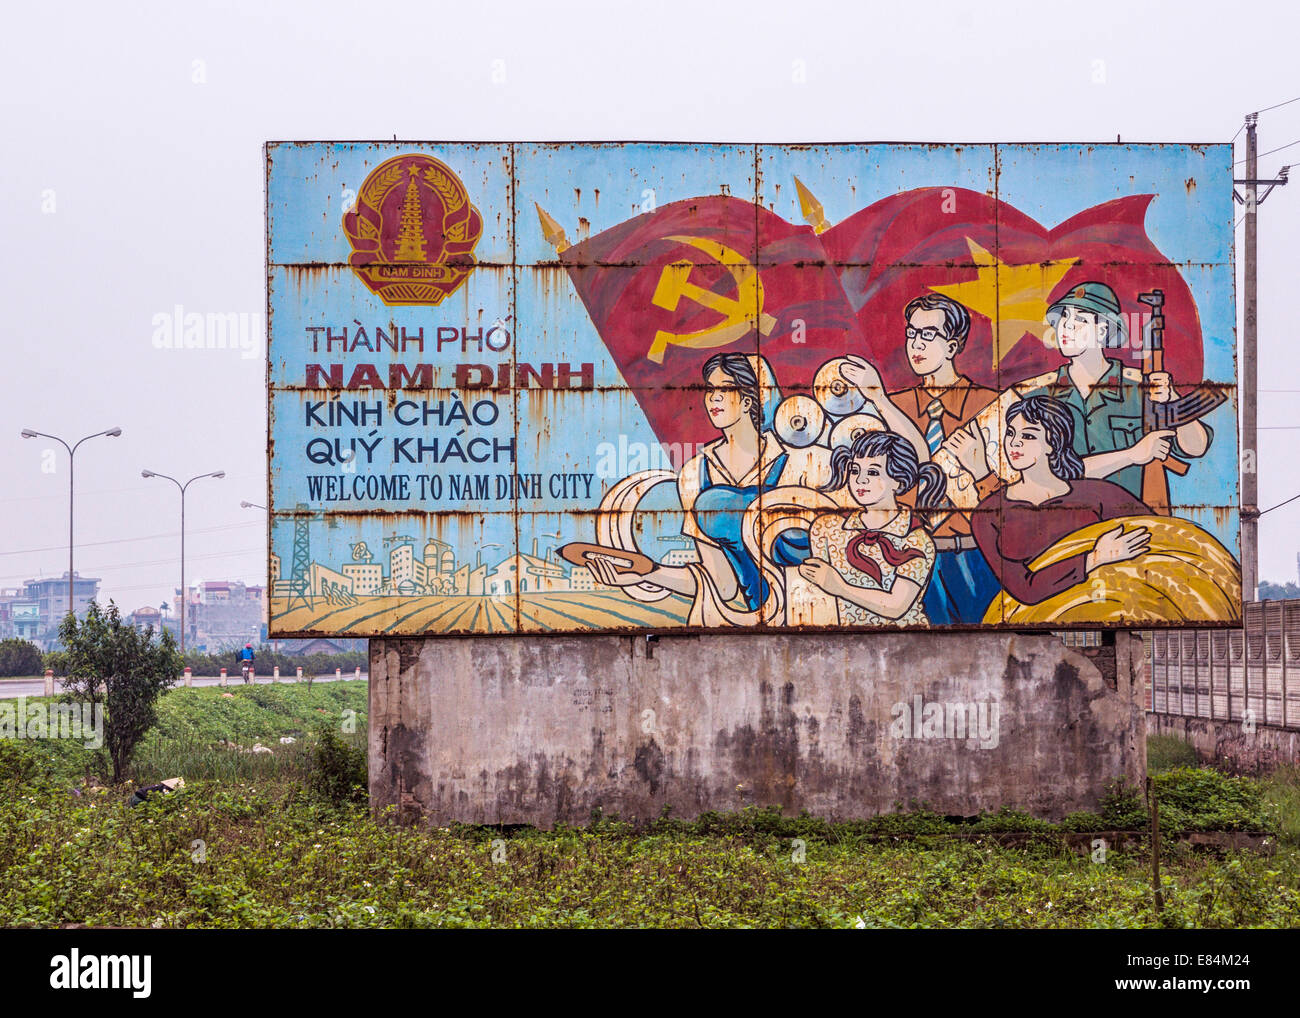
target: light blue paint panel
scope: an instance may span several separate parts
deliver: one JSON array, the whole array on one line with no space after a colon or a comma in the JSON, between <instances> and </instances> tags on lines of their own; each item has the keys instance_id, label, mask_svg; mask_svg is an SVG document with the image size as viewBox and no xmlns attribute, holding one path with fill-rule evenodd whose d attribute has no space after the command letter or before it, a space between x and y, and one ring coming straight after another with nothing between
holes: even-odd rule
<instances>
[{"instance_id":1,"label":"light blue paint panel","mask_svg":"<svg viewBox=\"0 0 1300 1018\"><path fill-rule=\"evenodd\" d=\"M1090 206L1134 194L1155 194L1147 216L1147 233L1156 246L1178 265L1228 264L1232 257L1234 210L1232 195L1233 147L1229 144L1192 145L1161 145L998 144L997 197L1051 228Z\"/></svg>"},{"instance_id":2,"label":"light blue paint panel","mask_svg":"<svg viewBox=\"0 0 1300 1018\"><path fill-rule=\"evenodd\" d=\"M937 573L923 573L906 618L870 608L921 549L946 569L906 483L917 443L900 424L886 452L833 453L829 436L847 410L817 370L849 352L871 361L897 409L930 383L909 352L905 307L918 296L958 303L971 324L955 367L996 392L1066 365L1046 310L1094 280L1115 288L1123 315L1141 314L1138 293L1160 286L1170 297L1166 352L1180 394L1203 380L1229 397L1204 418L1214 440L1184 476L1168 475L1174 542L1206 531L1233 557L1239 553L1231 146L1045 144L1041 145L324 142L267 146L268 325L273 635L441 635L788 627L877 629L941 624L927 597ZM996 608L1010 629L1159 625L1173 620L1080 615L1070 586ZM822 588L822 600L790 597L815 507L846 522L818 547L847 586ZM1024 551L1023 567L1069 537L1044 507L1039 549L1028 531L974 553L988 559ZM1154 194L1142 222L1109 220L1096 210L1113 199ZM956 626L980 625L997 583L982 604L948 599ZM1186 583L1194 616L1197 585L1238 567L1223 559ZM854 525L856 508L893 512L879 532ZM879 467L897 484L831 486ZM1066 238L1055 230L1067 219L1092 215L1095 224ZM954 319L942 313L933 342L946 351ZM600 581L601 561L626 571L623 585ZM1133 373L1140 349L1112 350ZM811 411L824 425L810 431L800 421ZM941 417L945 444L958 425ZM1238 616L1195 619L1232 625ZM889 252L857 260L844 252Z\"/></svg>"},{"instance_id":3,"label":"light blue paint panel","mask_svg":"<svg viewBox=\"0 0 1300 1018\"><path fill-rule=\"evenodd\" d=\"M671 203L706 195L729 195L751 203L756 196L755 146L666 143L645 143L570 145L566 144L538 145L522 143L515 146L518 231L516 246L518 265L544 264L555 260L556 254L539 229L536 205L565 225L570 244Z\"/></svg>"},{"instance_id":4,"label":"light blue paint panel","mask_svg":"<svg viewBox=\"0 0 1300 1018\"><path fill-rule=\"evenodd\" d=\"M477 145L458 143L319 143L272 143L267 150L268 254L271 265L347 265L352 252L341 226L343 215L355 206L357 195L366 179L380 164L395 156L419 152L448 164L465 184L482 216L483 232L474 254L482 265L512 265L512 223L510 145L502 144Z\"/></svg>"},{"instance_id":5,"label":"light blue paint panel","mask_svg":"<svg viewBox=\"0 0 1300 1018\"><path fill-rule=\"evenodd\" d=\"M916 188L961 188L992 195L995 189L995 148L991 145L866 144L860 145L759 146L759 162L762 173L760 203L792 222L801 222L803 217L794 180L796 176L822 205L828 222L837 223L880 199Z\"/></svg>"}]
</instances>

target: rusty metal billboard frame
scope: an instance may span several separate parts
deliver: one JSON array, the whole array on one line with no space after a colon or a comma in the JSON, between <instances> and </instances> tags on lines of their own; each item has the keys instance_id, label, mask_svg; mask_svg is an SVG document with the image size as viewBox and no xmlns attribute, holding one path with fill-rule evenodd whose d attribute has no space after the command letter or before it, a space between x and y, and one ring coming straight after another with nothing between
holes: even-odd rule
<instances>
[{"instance_id":1,"label":"rusty metal billboard frame","mask_svg":"<svg viewBox=\"0 0 1300 1018\"><path fill-rule=\"evenodd\" d=\"M592 145L604 149L639 145L707 147L726 143L708 142L650 142L614 141L578 142L530 142L512 141L492 142L404 141L394 138L390 140L340 142L268 142L265 147L267 200L266 247L268 347L267 379L268 393L275 391L270 338L273 327L274 307L271 290L274 265L272 259L272 225L270 211L270 181L272 150L283 147L317 144L328 145L369 145L425 151L431 148L453 148L461 146L499 146L511 148L512 158L516 147L525 145L564 148ZM573 635L577 632L595 632L607 635L652 636L687 634L767 632L794 629L801 632L843 632L844 625L765 625L739 626L720 629L714 626L679 625L606 625L594 630L520 631L516 612L516 630L508 635ZM764 143L741 143L738 147L752 148L756 157L761 148L778 148L791 152L805 152L828 147L841 148L851 146L897 146L941 150L984 147L1042 146L1039 142L1011 143L1007 142L966 144L899 142L821 143L809 142L774 146ZM1239 617L1234 620L1201 619L1194 622L1144 620L1092 622L1081 628L1159 629L1204 628L1240 628L1241 622ZM283 629L272 626L274 638L301 638L350 636L417 636L422 637L471 635L463 632L445 633L425 631L411 633L388 631L348 633L326 628ZM298 515L295 511L277 510L272 472L269 468L267 484L267 528L268 552L273 548L276 519L291 519ZM1091 151L1169 148L1158 143L1050 143L1059 146L1077 145ZM1070 627L1057 620L1002 626L1008 633L1053 631ZM274 461L275 441L273 399L267 398L268 462ZM949 631L958 632L990 628L986 625L957 623L918 631L930 632ZM1232 288L1231 300L1235 309L1235 246L1229 236L1228 272ZM324 270L331 267L329 263L303 265L298 271ZM565 270L558 257L546 267L560 273ZM512 259L511 265L498 267L516 275L521 266ZM1232 350L1233 377L1236 372L1235 325L1234 319ZM1175 146L1181 148L1201 148L1219 146L1223 143L1206 143L1202 145ZM518 193L511 193L512 216L517 213ZM519 439L519 422L517 418L514 423L514 438ZM305 516L314 519L320 516L320 512L308 512ZM878 631L873 628L860 628L858 632ZM880 631L888 631L894 627L881 627ZM1237 510L1235 502L1229 509Z\"/></svg>"}]
</instances>

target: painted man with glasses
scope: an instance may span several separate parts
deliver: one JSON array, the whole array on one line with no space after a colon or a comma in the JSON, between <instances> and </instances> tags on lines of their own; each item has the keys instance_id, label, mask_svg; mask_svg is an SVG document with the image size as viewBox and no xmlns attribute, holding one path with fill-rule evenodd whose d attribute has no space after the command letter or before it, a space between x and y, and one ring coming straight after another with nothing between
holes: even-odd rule
<instances>
[{"instance_id":1,"label":"painted man with glasses","mask_svg":"<svg viewBox=\"0 0 1300 1018\"><path fill-rule=\"evenodd\" d=\"M971 322L967 308L949 297L931 293L915 297L904 309L905 328L903 335L908 363L918 380L915 385L888 394L890 402L914 425L931 457L949 438L999 397L995 390L978 384L959 372L954 361L966 345ZM932 518L933 537L937 555L933 575L924 595L924 611L933 625L979 624L1000 585L975 543L968 514L952 511ZM860 358L850 357L852 364L841 369L846 378L863 390L878 379L875 369ZM992 492L1001 482L991 474L972 493L975 502Z\"/></svg>"}]
</instances>

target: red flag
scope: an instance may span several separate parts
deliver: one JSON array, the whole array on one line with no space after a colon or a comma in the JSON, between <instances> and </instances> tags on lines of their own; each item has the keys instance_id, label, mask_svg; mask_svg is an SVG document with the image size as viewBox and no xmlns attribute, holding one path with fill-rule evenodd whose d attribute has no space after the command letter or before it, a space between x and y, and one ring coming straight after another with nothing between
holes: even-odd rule
<instances>
[{"instance_id":1,"label":"red flag","mask_svg":"<svg viewBox=\"0 0 1300 1018\"><path fill-rule=\"evenodd\" d=\"M1044 315L1049 305L1079 283L1092 279L1112 286L1130 323L1130 344L1110 352L1137 367L1141 362L1141 292L1162 288L1166 298L1165 363L1179 385L1200 381L1203 362L1199 320L1187 283L1145 233L1144 218L1152 195L1126 196L1085 210L1051 230L997 198L961 188L923 188L881 199L820 235L741 198L711 196L677 202L618 225L566 250L561 257L594 323L659 438L666 443L707 441L715 434L699 409L700 368L708 357L721 350L764 355L772 366L784 394L809 387L820 364L849 352L864 355L878 367L888 388L904 388L918 381L905 360L903 309L912 298L929 292L945 292L971 310L972 330L957 366L976 381L998 389L1060 366L1064 361L1045 336Z\"/></svg>"},{"instance_id":2,"label":"red flag","mask_svg":"<svg viewBox=\"0 0 1300 1018\"><path fill-rule=\"evenodd\" d=\"M1146 309L1136 295L1159 287L1166 296L1165 365L1181 385L1200 381L1203 368L1202 337L1195 305L1183 276L1147 237L1143 220L1153 195L1129 196L1089 208L1050 230L1008 204L981 193L957 188L923 188L882 199L825 232L821 238L828 257L839 265L842 285L859 318L860 332L871 340L871 357L890 388L915 385L903 348L903 310L910 299L928 292L945 292L971 310L972 328L958 367L976 381L997 388L1060 366L1064 360L1045 339L1042 317L1049 305L1083 281L1104 282L1115 291L1130 327L1129 345L1109 352L1133 366L1141 366L1141 326Z\"/></svg>"},{"instance_id":3,"label":"red flag","mask_svg":"<svg viewBox=\"0 0 1300 1018\"><path fill-rule=\"evenodd\" d=\"M750 202L722 195L674 203L620 224L564 251L561 257L602 338L661 441L699 443L717 436L700 406L701 368L710 355L723 351L767 356L783 388L808 384L820 360L811 359L808 350L863 349L856 318L812 228L794 225Z\"/></svg>"}]
</instances>

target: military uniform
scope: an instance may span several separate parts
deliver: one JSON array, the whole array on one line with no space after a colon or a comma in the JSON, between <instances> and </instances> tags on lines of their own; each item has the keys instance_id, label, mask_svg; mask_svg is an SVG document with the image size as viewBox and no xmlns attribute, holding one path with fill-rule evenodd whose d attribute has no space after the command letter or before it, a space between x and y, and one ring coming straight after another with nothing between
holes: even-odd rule
<instances>
[{"instance_id":1,"label":"military uniform","mask_svg":"<svg viewBox=\"0 0 1300 1018\"><path fill-rule=\"evenodd\" d=\"M1085 398L1070 379L1067 365L1012 386L1016 400L1032 396L1049 396L1059 400L1068 407L1074 419L1074 450L1082 458L1129 448L1143 438L1143 416L1144 394L1141 371L1125 366L1117 359L1110 359L1110 367ZM1142 498L1142 467L1134 465L1125 467L1107 476L1107 480L1120 485L1136 497ZM1194 458L1179 446L1175 437L1171 445L1171 454L1182 459ZM1207 433L1207 445L1213 434L1208 425L1204 425Z\"/></svg>"}]
</instances>

